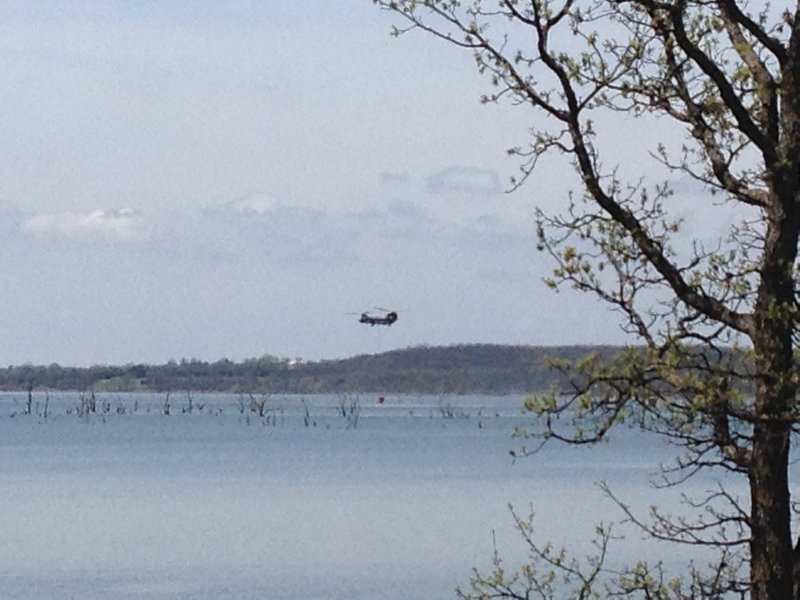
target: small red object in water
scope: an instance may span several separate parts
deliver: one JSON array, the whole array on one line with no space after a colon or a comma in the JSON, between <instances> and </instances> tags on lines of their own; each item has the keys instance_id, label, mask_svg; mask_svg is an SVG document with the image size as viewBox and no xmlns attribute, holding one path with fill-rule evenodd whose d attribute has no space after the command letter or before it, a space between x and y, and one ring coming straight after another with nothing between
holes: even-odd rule
<instances>
[{"instance_id":1,"label":"small red object in water","mask_svg":"<svg viewBox=\"0 0 800 600\"><path fill-rule=\"evenodd\" d=\"M385 399L384 396L378 396L377 400L378 404L383 404Z\"/></svg>"}]
</instances>

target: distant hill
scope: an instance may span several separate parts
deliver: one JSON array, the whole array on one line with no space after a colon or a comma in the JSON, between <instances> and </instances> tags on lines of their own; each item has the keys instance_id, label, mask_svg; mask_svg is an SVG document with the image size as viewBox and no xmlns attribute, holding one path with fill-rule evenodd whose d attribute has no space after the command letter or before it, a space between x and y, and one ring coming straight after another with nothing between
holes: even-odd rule
<instances>
[{"instance_id":1,"label":"distant hill","mask_svg":"<svg viewBox=\"0 0 800 600\"><path fill-rule=\"evenodd\" d=\"M557 374L546 366L549 357L574 359L593 351L610 356L620 348L609 346L518 346L475 344L440 347L422 346L338 360L302 362L268 356L236 362L225 359L214 362L191 360L172 361L161 365L96 366L87 368L25 365L0 368L0 390L44 389L112 391L201 391L269 393L404 393L513 394L544 390L557 379Z\"/></svg>"}]
</instances>

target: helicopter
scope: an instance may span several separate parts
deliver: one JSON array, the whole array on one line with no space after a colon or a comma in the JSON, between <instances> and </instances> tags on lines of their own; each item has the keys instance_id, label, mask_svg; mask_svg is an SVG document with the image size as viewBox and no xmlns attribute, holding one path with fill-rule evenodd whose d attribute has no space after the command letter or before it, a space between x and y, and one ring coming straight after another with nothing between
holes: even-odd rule
<instances>
[{"instance_id":1,"label":"helicopter","mask_svg":"<svg viewBox=\"0 0 800 600\"><path fill-rule=\"evenodd\" d=\"M398 320L398 313L395 311L387 311L379 308L378 310L384 311L386 314L382 316L373 315L367 312L361 313L358 323L367 324L371 326L380 325L390 326Z\"/></svg>"}]
</instances>

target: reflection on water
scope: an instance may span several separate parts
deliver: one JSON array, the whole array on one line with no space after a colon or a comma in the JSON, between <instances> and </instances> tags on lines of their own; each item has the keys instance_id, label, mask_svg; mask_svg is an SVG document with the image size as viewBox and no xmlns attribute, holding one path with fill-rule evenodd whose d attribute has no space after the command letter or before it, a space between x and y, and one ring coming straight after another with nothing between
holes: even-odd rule
<instances>
[{"instance_id":1,"label":"reflection on water","mask_svg":"<svg viewBox=\"0 0 800 600\"><path fill-rule=\"evenodd\" d=\"M26 394L0 395L0 494L4 505L0 517L0 569L6 598L232 599L249 598L452 598L454 586L465 583L471 567L489 563L494 529L500 551L509 557L521 556L506 505L535 508L540 535L584 553L595 522L617 520L621 516L594 484L603 479L635 507L676 503L676 495L651 489L646 478L664 458L665 447L635 432L623 431L609 443L592 448L549 446L536 456L513 462L508 451L521 443L510 434L527 420L520 413L521 397L389 397L380 405L374 397L313 396L256 398L228 395L106 395L95 397L94 411L86 411L87 398L76 394L34 395L28 415ZM634 534L614 553L619 561L658 555L657 550ZM699 490L710 486L707 480L692 483Z\"/></svg>"}]
</instances>

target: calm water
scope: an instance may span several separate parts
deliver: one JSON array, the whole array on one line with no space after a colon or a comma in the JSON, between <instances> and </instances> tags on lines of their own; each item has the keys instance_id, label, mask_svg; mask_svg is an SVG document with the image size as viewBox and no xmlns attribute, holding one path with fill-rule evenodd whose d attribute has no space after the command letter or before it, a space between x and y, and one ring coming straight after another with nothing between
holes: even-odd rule
<instances>
[{"instance_id":1,"label":"calm water","mask_svg":"<svg viewBox=\"0 0 800 600\"><path fill-rule=\"evenodd\" d=\"M533 505L540 535L584 552L595 522L621 519L618 511L595 487L603 479L636 508L675 502L674 497L649 487L647 477L664 457L664 446L635 432L623 431L609 444L591 448L552 446L533 457L512 462L509 451L522 443L510 434L527 421L520 413L521 397L388 397L382 405L373 397L269 397L263 417L250 410L248 397L194 395L170 395L167 417L164 395L108 394L96 396L96 414L83 414L91 399L74 394L36 395L27 416L25 394L0 394L0 569L4 598L157 599L335 598L360 599L453 598L453 588L466 583L472 566L486 566L491 556L493 530L502 555L520 558L522 550L512 529L508 503L525 512ZM674 550L659 548L631 533L616 549L619 560L661 556L674 560ZM709 481L696 481L697 490L709 486Z\"/></svg>"}]
</instances>

